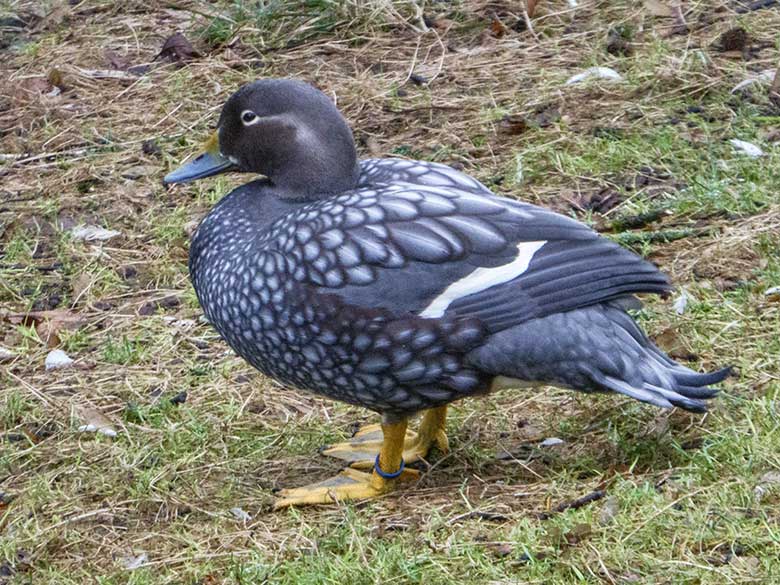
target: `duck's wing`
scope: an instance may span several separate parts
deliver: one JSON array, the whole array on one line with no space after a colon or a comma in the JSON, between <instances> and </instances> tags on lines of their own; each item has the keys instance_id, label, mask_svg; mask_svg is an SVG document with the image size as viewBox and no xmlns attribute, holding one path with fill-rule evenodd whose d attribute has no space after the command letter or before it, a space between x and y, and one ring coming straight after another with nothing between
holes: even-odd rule
<instances>
[{"instance_id":1,"label":"duck's wing","mask_svg":"<svg viewBox=\"0 0 780 585\"><path fill-rule=\"evenodd\" d=\"M368 187L376 185L389 185L403 183L418 186L442 187L456 189L467 192L491 196L495 196L487 187L472 177L449 166L435 162L387 158L380 159L365 159L360 161L360 169L359 184Z\"/></svg>"},{"instance_id":2,"label":"duck's wing","mask_svg":"<svg viewBox=\"0 0 780 585\"><path fill-rule=\"evenodd\" d=\"M655 266L574 220L535 206L500 197L483 195L452 188L398 184L370 189L362 189L308 205L286 217L272 229L279 235L273 239L288 264L286 271L298 280L339 295L348 303L365 307L381 307L399 315L411 313L427 318L450 316L477 317L490 331L498 331L537 317L567 311L640 292L665 293L671 288L666 278Z\"/></svg>"}]
</instances>

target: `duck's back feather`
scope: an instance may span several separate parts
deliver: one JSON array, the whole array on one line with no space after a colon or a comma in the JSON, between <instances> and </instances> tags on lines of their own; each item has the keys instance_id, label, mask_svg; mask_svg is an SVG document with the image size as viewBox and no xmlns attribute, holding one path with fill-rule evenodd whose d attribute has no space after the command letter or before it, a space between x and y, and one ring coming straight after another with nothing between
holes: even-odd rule
<instances>
[{"instance_id":1,"label":"duck's back feather","mask_svg":"<svg viewBox=\"0 0 780 585\"><path fill-rule=\"evenodd\" d=\"M458 187L415 184L395 180L391 183L375 183L328 199L305 205L275 222L267 231L267 253L281 252L288 265L287 272L297 280L342 297L345 302L364 307L382 307L400 316L411 313L433 318L448 316L476 317L491 331L498 331L530 319L587 306L634 293L664 293L670 289L666 278L651 264L572 219L532 205L490 194L474 180L473 191ZM454 171L448 177L454 181L466 176Z\"/></svg>"}]
</instances>

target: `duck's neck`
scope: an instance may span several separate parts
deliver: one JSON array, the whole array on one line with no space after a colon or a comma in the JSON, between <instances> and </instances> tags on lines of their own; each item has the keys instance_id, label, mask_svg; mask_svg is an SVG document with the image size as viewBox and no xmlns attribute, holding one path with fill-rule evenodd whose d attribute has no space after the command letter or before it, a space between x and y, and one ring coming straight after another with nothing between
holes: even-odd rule
<instances>
[{"instance_id":1,"label":"duck's neck","mask_svg":"<svg viewBox=\"0 0 780 585\"><path fill-rule=\"evenodd\" d=\"M261 179L246 184L236 189L220 200L202 221L192 240L190 252L191 259L209 251L237 250L240 246L257 242L271 223L301 206L303 202L277 196L275 187L267 180Z\"/></svg>"},{"instance_id":2,"label":"duck's neck","mask_svg":"<svg viewBox=\"0 0 780 585\"><path fill-rule=\"evenodd\" d=\"M314 153L308 153L304 160L298 161L294 164L287 164L269 178L270 184L267 189L280 199L292 201L311 201L324 198L353 189L357 186L360 173L359 163L356 158L345 160L337 160L332 157L321 157Z\"/></svg>"},{"instance_id":3,"label":"duck's neck","mask_svg":"<svg viewBox=\"0 0 780 585\"><path fill-rule=\"evenodd\" d=\"M238 214L247 225L251 225L250 235L255 236L279 218L293 211L306 201L290 197L283 197L279 188L267 179L260 179L241 186L226 196L214 207L211 214L220 214L220 207L231 208L231 214Z\"/></svg>"}]
</instances>

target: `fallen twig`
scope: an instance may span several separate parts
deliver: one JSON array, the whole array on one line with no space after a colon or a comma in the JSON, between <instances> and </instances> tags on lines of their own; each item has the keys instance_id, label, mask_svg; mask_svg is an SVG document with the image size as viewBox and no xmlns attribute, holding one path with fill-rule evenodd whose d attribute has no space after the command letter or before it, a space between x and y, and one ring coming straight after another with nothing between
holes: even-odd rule
<instances>
[{"instance_id":1,"label":"fallen twig","mask_svg":"<svg viewBox=\"0 0 780 585\"><path fill-rule=\"evenodd\" d=\"M780 94L780 64L779 64L774 76L774 78L770 90L771 93Z\"/></svg>"},{"instance_id":2,"label":"fallen twig","mask_svg":"<svg viewBox=\"0 0 780 585\"><path fill-rule=\"evenodd\" d=\"M31 156L27 156L23 154L10 154L0 153L0 161L13 161L13 164L24 164L42 159L63 157L70 156L80 156L92 150L97 150L97 148L90 149L88 148L78 148L62 151L55 151Z\"/></svg>"},{"instance_id":3,"label":"fallen twig","mask_svg":"<svg viewBox=\"0 0 780 585\"><path fill-rule=\"evenodd\" d=\"M574 500L559 504L553 511L537 513L537 517L542 520L548 519L553 515L569 509L578 509L603 498L606 493L604 490L596 490L592 492Z\"/></svg>"},{"instance_id":4,"label":"fallen twig","mask_svg":"<svg viewBox=\"0 0 780 585\"><path fill-rule=\"evenodd\" d=\"M644 227L648 224L656 221L669 214L669 210L665 208L660 208L643 213L621 217L615 220L609 225L609 229L619 232L631 229L636 229Z\"/></svg>"},{"instance_id":5,"label":"fallen twig","mask_svg":"<svg viewBox=\"0 0 780 585\"><path fill-rule=\"evenodd\" d=\"M454 517L447 522L449 524L453 524L462 520L473 519L475 518L488 521L499 522L509 521L510 517L503 514L493 512L471 511Z\"/></svg>"},{"instance_id":6,"label":"fallen twig","mask_svg":"<svg viewBox=\"0 0 780 585\"><path fill-rule=\"evenodd\" d=\"M712 235L717 231L717 228L706 228L702 229L693 229L665 230L649 232L622 232L615 235L614 239L622 245L629 245L641 243L666 243L690 237L703 237Z\"/></svg>"},{"instance_id":7,"label":"fallen twig","mask_svg":"<svg viewBox=\"0 0 780 585\"><path fill-rule=\"evenodd\" d=\"M778 3L778 0L759 0L745 7L739 8L735 11L739 14L742 14L770 7Z\"/></svg>"}]
</instances>

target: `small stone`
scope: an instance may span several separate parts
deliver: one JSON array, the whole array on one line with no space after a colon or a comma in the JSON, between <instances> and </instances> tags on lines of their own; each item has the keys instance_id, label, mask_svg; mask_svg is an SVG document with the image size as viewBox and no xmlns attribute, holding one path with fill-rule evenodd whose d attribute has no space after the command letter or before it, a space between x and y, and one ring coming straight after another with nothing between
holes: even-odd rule
<instances>
[{"instance_id":1,"label":"small stone","mask_svg":"<svg viewBox=\"0 0 780 585\"><path fill-rule=\"evenodd\" d=\"M155 165L135 165L124 170L121 174L122 177L131 180L136 180L153 175L159 172L159 166Z\"/></svg>"},{"instance_id":2,"label":"small stone","mask_svg":"<svg viewBox=\"0 0 780 585\"><path fill-rule=\"evenodd\" d=\"M175 405L179 405L185 403L187 399L188 395L186 391L182 391L174 396L170 399L171 404Z\"/></svg>"},{"instance_id":3,"label":"small stone","mask_svg":"<svg viewBox=\"0 0 780 585\"><path fill-rule=\"evenodd\" d=\"M158 306L165 308L173 308L177 307L181 304L181 300L176 296L168 296L158 301Z\"/></svg>"},{"instance_id":4,"label":"small stone","mask_svg":"<svg viewBox=\"0 0 780 585\"><path fill-rule=\"evenodd\" d=\"M736 27L726 31L721 35L716 44L721 51L744 51L749 43L749 36L746 30L740 27Z\"/></svg>"},{"instance_id":5,"label":"small stone","mask_svg":"<svg viewBox=\"0 0 780 585\"><path fill-rule=\"evenodd\" d=\"M148 557L146 553L142 553L138 556L130 555L122 559L122 563L124 567L128 570L133 570L137 569L141 567L148 561Z\"/></svg>"},{"instance_id":6,"label":"small stone","mask_svg":"<svg viewBox=\"0 0 780 585\"><path fill-rule=\"evenodd\" d=\"M610 496L605 500L599 515L599 523L603 526L612 523L619 510L619 501L615 496Z\"/></svg>"},{"instance_id":7,"label":"small stone","mask_svg":"<svg viewBox=\"0 0 780 585\"><path fill-rule=\"evenodd\" d=\"M142 152L147 155L160 156L161 152L161 149L155 140L152 139L143 141L142 146Z\"/></svg>"},{"instance_id":8,"label":"small stone","mask_svg":"<svg viewBox=\"0 0 780 585\"><path fill-rule=\"evenodd\" d=\"M109 437L113 438L117 436L117 432L113 429L108 427L98 426L92 423L84 425L79 426L77 430L82 433L87 432L92 432L102 434Z\"/></svg>"},{"instance_id":9,"label":"small stone","mask_svg":"<svg viewBox=\"0 0 780 585\"><path fill-rule=\"evenodd\" d=\"M685 312L689 302L691 299L690 295L683 289L680 294L676 297L673 303L673 308L678 315L683 315Z\"/></svg>"},{"instance_id":10,"label":"small stone","mask_svg":"<svg viewBox=\"0 0 780 585\"><path fill-rule=\"evenodd\" d=\"M606 67L592 67L570 77L565 83L565 85L570 85L583 82L587 80L596 79L615 82L623 80L623 77L613 69Z\"/></svg>"},{"instance_id":11,"label":"small stone","mask_svg":"<svg viewBox=\"0 0 780 585\"><path fill-rule=\"evenodd\" d=\"M230 511L233 516L238 520L244 522L251 521L251 515L239 507L233 507Z\"/></svg>"},{"instance_id":12,"label":"small stone","mask_svg":"<svg viewBox=\"0 0 780 585\"><path fill-rule=\"evenodd\" d=\"M561 439L556 437L551 437L543 440L539 445L541 447L551 447L563 444L565 442Z\"/></svg>"},{"instance_id":13,"label":"small stone","mask_svg":"<svg viewBox=\"0 0 780 585\"><path fill-rule=\"evenodd\" d=\"M119 231L107 229L91 225L81 225L73 228L70 233L74 239L86 241L104 241L122 235Z\"/></svg>"},{"instance_id":14,"label":"small stone","mask_svg":"<svg viewBox=\"0 0 780 585\"><path fill-rule=\"evenodd\" d=\"M736 139L731 139L729 142L733 145L736 150L747 156L751 158L758 158L764 156L764 152L761 148L754 144L749 142Z\"/></svg>"},{"instance_id":15,"label":"small stone","mask_svg":"<svg viewBox=\"0 0 780 585\"><path fill-rule=\"evenodd\" d=\"M134 278L137 274L137 270L134 266L130 265L126 265L118 267L117 271L120 277L126 280L132 278Z\"/></svg>"},{"instance_id":16,"label":"small stone","mask_svg":"<svg viewBox=\"0 0 780 585\"><path fill-rule=\"evenodd\" d=\"M47 371L57 369L69 368L75 361L67 355L62 349L54 349L45 357L45 368Z\"/></svg>"}]
</instances>

